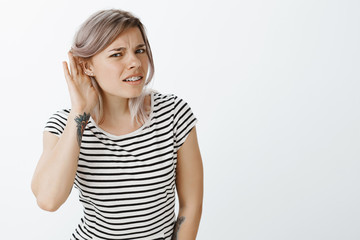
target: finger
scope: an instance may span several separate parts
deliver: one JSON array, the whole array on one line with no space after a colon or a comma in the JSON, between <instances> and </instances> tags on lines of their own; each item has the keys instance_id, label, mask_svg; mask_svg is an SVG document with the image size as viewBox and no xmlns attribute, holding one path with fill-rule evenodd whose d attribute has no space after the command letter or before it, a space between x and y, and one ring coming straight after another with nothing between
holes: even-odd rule
<instances>
[{"instance_id":1,"label":"finger","mask_svg":"<svg viewBox=\"0 0 360 240\"><path fill-rule=\"evenodd\" d=\"M62 62L64 74L67 82L68 83L72 80L69 70L68 65L66 61L64 61Z\"/></svg>"},{"instance_id":2,"label":"finger","mask_svg":"<svg viewBox=\"0 0 360 240\"><path fill-rule=\"evenodd\" d=\"M68 89L71 95L71 91L72 93L74 89L74 84L73 79L70 74L67 62L65 61L63 61L63 67L64 73L66 80L68 88Z\"/></svg>"},{"instance_id":3,"label":"finger","mask_svg":"<svg viewBox=\"0 0 360 240\"><path fill-rule=\"evenodd\" d=\"M77 60L78 72L82 75L86 74L84 72L84 70L83 66L84 62L83 59L79 57L77 57L76 60Z\"/></svg>"},{"instance_id":4,"label":"finger","mask_svg":"<svg viewBox=\"0 0 360 240\"><path fill-rule=\"evenodd\" d=\"M76 76L78 73L74 57L72 53L70 52L68 52L69 61L70 65L70 71L72 76Z\"/></svg>"},{"instance_id":5,"label":"finger","mask_svg":"<svg viewBox=\"0 0 360 240\"><path fill-rule=\"evenodd\" d=\"M79 57L74 57L75 67L76 65L77 74L81 76L83 73Z\"/></svg>"}]
</instances>

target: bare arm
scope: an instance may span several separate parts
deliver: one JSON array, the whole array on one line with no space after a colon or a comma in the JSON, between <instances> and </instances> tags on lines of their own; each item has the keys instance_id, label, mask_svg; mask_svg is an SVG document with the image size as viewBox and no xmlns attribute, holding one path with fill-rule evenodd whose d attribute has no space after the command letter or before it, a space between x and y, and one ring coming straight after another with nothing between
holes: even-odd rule
<instances>
[{"instance_id":1,"label":"bare arm","mask_svg":"<svg viewBox=\"0 0 360 240\"><path fill-rule=\"evenodd\" d=\"M70 73L66 62L63 63L65 77L67 81L71 99L72 109L68 117L66 126L60 138L49 132L44 132L43 137L43 151L34 173L31 185L32 190L37 200L38 205L43 209L49 211L55 211L66 201L71 191L74 181L77 168L77 163L80 150L80 145L83 131L90 116L89 114L96 104L98 100L98 96L96 91L91 84L91 79L83 73L81 66L75 58L69 53L71 73Z\"/></svg>"},{"instance_id":2,"label":"bare arm","mask_svg":"<svg viewBox=\"0 0 360 240\"><path fill-rule=\"evenodd\" d=\"M80 148L77 140L83 136L78 134L79 127L75 119L79 119L84 117L83 115L72 112L68 116L68 121L63 133L60 138L51 133L47 132L43 132L43 152L37 165L32 181L32 190L37 199L38 205L43 209L49 211L55 211L66 201L71 191L75 177L77 166L77 162Z\"/></svg>"},{"instance_id":3,"label":"bare arm","mask_svg":"<svg viewBox=\"0 0 360 240\"><path fill-rule=\"evenodd\" d=\"M178 151L178 156L176 174L176 184L179 201L179 213L178 218L175 224L172 240L194 240L196 237L201 217L203 196L203 168L202 161L197 139L196 128L194 127L189 134L185 142Z\"/></svg>"}]
</instances>

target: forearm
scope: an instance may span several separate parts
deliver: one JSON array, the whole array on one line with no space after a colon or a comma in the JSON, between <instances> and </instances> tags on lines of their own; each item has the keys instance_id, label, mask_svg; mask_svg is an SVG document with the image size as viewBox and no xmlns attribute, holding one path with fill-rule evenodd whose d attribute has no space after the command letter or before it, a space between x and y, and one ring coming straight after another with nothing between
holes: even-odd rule
<instances>
[{"instance_id":1,"label":"forearm","mask_svg":"<svg viewBox=\"0 0 360 240\"><path fill-rule=\"evenodd\" d=\"M190 207L180 207L179 212L177 220L174 226L173 237L172 235L172 240L195 240L198 230L200 222L202 211L202 207L200 206L194 206Z\"/></svg>"},{"instance_id":2,"label":"forearm","mask_svg":"<svg viewBox=\"0 0 360 240\"><path fill-rule=\"evenodd\" d=\"M78 158L80 149L78 141L79 138L78 133L78 125L74 120L80 113L70 112L66 126L56 145L50 150L44 151L40 159L37 167L35 171L32 183L32 188L40 207L49 211L54 211L62 205L66 200L73 186L74 181L77 168ZM80 137L81 140L82 135Z\"/></svg>"}]
</instances>

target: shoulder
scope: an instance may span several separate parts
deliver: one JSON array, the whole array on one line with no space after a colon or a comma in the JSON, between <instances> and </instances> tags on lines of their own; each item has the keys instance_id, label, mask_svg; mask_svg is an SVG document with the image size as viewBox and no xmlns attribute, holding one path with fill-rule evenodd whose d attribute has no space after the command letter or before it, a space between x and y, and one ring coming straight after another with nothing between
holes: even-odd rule
<instances>
[{"instance_id":1,"label":"shoulder","mask_svg":"<svg viewBox=\"0 0 360 240\"><path fill-rule=\"evenodd\" d=\"M52 119L56 119L62 121L60 120L64 120L66 121L70 112L70 109L62 109L57 111L51 115L50 120Z\"/></svg>"},{"instance_id":2,"label":"shoulder","mask_svg":"<svg viewBox=\"0 0 360 240\"><path fill-rule=\"evenodd\" d=\"M186 126L193 123L195 124L197 120L189 104L182 98L177 95L173 94L165 94L157 92L154 92L154 112L163 116L167 115L171 115L176 126L178 124ZM184 124L185 122L189 122L189 124Z\"/></svg>"},{"instance_id":3,"label":"shoulder","mask_svg":"<svg viewBox=\"0 0 360 240\"><path fill-rule=\"evenodd\" d=\"M186 102L186 101L177 95L172 93L161 93L157 91L154 90L153 92L154 96L154 105L158 106L161 105L167 105L171 104L174 109L180 105L188 104Z\"/></svg>"},{"instance_id":4,"label":"shoulder","mask_svg":"<svg viewBox=\"0 0 360 240\"><path fill-rule=\"evenodd\" d=\"M50 116L45 126L44 130L52 133L56 135L60 136L64 130L65 127L67 122L68 116L70 112L70 109L63 109L57 111Z\"/></svg>"}]
</instances>

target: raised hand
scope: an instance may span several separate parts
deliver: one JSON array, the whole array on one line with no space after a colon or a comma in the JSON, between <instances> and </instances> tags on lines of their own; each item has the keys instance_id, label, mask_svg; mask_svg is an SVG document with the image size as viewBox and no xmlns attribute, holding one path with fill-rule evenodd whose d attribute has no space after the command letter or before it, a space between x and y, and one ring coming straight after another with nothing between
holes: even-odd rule
<instances>
[{"instance_id":1,"label":"raised hand","mask_svg":"<svg viewBox=\"0 0 360 240\"><path fill-rule=\"evenodd\" d=\"M64 75L66 79L70 95L72 107L72 110L78 113L87 113L87 114L91 113L98 103L99 101L99 94L92 84L91 79L88 75L85 74L83 69L79 61L79 58L73 56L73 55L70 51L68 54L70 66L70 72L66 61L63 62Z\"/></svg>"}]
</instances>

